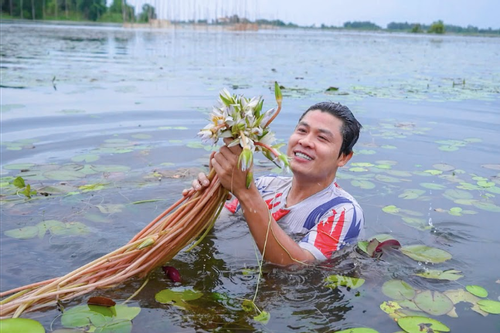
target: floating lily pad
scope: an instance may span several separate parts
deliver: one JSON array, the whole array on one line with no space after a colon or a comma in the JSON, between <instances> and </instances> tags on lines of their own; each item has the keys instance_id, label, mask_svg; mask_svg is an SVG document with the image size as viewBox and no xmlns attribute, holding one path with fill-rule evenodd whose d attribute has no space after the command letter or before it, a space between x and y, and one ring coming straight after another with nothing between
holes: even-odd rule
<instances>
[{"instance_id":1,"label":"floating lily pad","mask_svg":"<svg viewBox=\"0 0 500 333\"><path fill-rule=\"evenodd\" d=\"M111 214L121 212L122 210L125 206L122 204L103 204L101 205L96 205L100 212L104 214Z\"/></svg>"},{"instance_id":2,"label":"floating lily pad","mask_svg":"<svg viewBox=\"0 0 500 333\"><path fill-rule=\"evenodd\" d=\"M435 164L432 166L436 169L444 172L451 171L455 169L456 168L448 164L444 163L437 163L439 164Z\"/></svg>"},{"instance_id":3,"label":"floating lily pad","mask_svg":"<svg viewBox=\"0 0 500 333\"><path fill-rule=\"evenodd\" d=\"M474 285L467 285L466 288L467 291L474 295L478 297L482 297L483 298L488 296L488 294L487 290L480 286Z\"/></svg>"},{"instance_id":4,"label":"floating lily pad","mask_svg":"<svg viewBox=\"0 0 500 333\"><path fill-rule=\"evenodd\" d=\"M446 295L439 292L435 291L426 290L417 294L414 299L415 304L423 311L432 315L442 315L447 313L453 309L453 303Z\"/></svg>"},{"instance_id":5,"label":"floating lily pad","mask_svg":"<svg viewBox=\"0 0 500 333\"><path fill-rule=\"evenodd\" d=\"M26 227L18 228L5 231L4 234L9 237L19 239L28 239L33 238L37 236L39 231L38 227L34 226L28 226Z\"/></svg>"},{"instance_id":6,"label":"floating lily pad","mask_svg":"<svg viewBox=\"0 0 500 333\"><path fill-rule=\"evenodd\" d=\"M419 316L410 316L401 318L397 322L398 324L405 332L410 333L435 332L448 332L451 330L447 326L436 320L431 318Z\"/></svg>"},{"instance_id":7,"label":"floating lily pad","mask_svg":"<svg viewBox=\"0 0 500 333\"><path fill-rule=\"evenodd\" d=\"M453 281L457 280L463 276L460 271L452 269L448 269L450 270L426 270L422 272L416 273L414 274L428 279L446 280Z\"/></svg>"},{"instance_id":8,"label":"floating lily pad","mask_svg":"<svg viewBox=\"0 0 500 333\"><path fill-rule=\"evenodd\" d=\"M20 163L18 164L10 164L2 166L3 169L8 170L28 170L35 166L34 164L28 163Z\"/></svg>"},{"instance_id":9,"label":"floating lily pad","mask_svg":"<svg viewBox=\"0 0 500 333\"><path fill-rule=\"evenodd\" d=\"M457 216L461 216L462 214L463 209L459 207L452 207L451 209L450 207L449 214L452 215Z\"/></svg>"},{"instance_id":10,"label":"floating lily pad","mask_svg":"<svg viewBox=\"0 0 500 333\"><path fill-rule=\"evenodd\" d=\"M172 289L166 289L161 291L155 295L155 299L160 303L165 304L172 304L177 307L184 308L188 308L188 301L195 300L203 296L202 292L195 291L191 289L180 289L176 290Z\"/></svg>"},{"instance_id":11,"label":"floating lily pad","mask_svg":"<svg viewBox=\"0 0 500 333\"><path fill-rule=\"evenodd\" d=\"M500 303L499 301L487 300L480 300L476 303L479 305L480 309L488 313L493 314L500 314Z\"/></svg>"},{"instance_id":12,"label":"floating lily pad","mask_svg":"<svg viewBox=\"0 0 500 333\"><path fill-rule=\"evenodd\" d=\"M337 333L379 333L379 332L375 330L370 328L366 328L362 327L363 328L353 328L340 331L335 332Z\"/></svg>"},{"instance_id":13,"label":"floating lily pad","mask_svg":"<svg viewBox=\"0 0 500 333\"><path fill-rule=\"evenodd\" d=\"M450 200L467 199L472 199L473 197L473 195L469 192L463 190L455 189L447 189L443 194L443 196Z\"/></svg>"},{"instance_id":14,"label":"floating lily pad","mask_svg":"<svg viewBox=\"0 0 500 333\"><path fill-rule=\"evenodd\" d=\"M390 280L385 282L382 287L382 292L387 296L395 300L412 299L416 293L414 289L407 283L401 280Z\"/></svg>"},{"instance_id":15,"label":"floating lily pad","mask_svg":"<svg viewBox=\"0 0 500 333\"><path fill-rule=\"evenodd\" d=\"M419 197L425 193L425 191L424 190L416 189L405 189L405 191L397 197L409 200L410 199L415 199Z\"/></svg>"},{"instance_id":16,"label":"floating lily pad","mask_svg":"<svg viewBox=\"0 0 500 333\"><path fill-rule=\"evenodd\" d=\"M423 172L433 175L439 175L443 173L443 171L439 170L434 170L430 169L432 170L426 170Z\"/></svg>"},{"instance_id":17,"label":"floating lily pad","mask_svg":"<svg viewBox=\"0 0 500 333\"><path fill-rule=\"evenodd\" d=\"M500 170L500 164L485 164L481 166L484 168L485 168L493 170Z\"/></svg>"},{"instance_id":18,"label":"floating lily pad","mask_svg":"<svg viewBox=\"0 0 500 333\"><path fill-rule=\"evenodd\" d=\"M148 139L152 138L152 136L148 134L136 134L132 135L133 138L138 139Z\"/></svg>"},{"instance_id":19,"label":"floating lily pad","mask_svg":"<svg viewBox=\"0 0 500 333\"><path fill-rule=\"evenodd\" d=\"M384 207L383 206L382 210L387 213L391 214L395 214L399 213L399 208L394 205L389 205Z\"/></svg>"},{"instance_id":20,"label":"floating lily pad","mask_svg":"<svg viewBox=\"0 0 500 333\"><path fill-rule=\"evenodd\" d=\"M373 183L369 181L365 180L352 180L351 183L353 186L362 188L363 189L371 189L375 188L376 185Z\"/></svg>"},{"instance_id":21,"label":"floating lily pad","mask_svg":"<svg viewBox=\"0 0 500 333\"><path fill-rule=\"evenodd\" d=\"M45 330L41 323L37 321L32 319L22 318L11 318L7 319L0 319L0 332L11 333L45 333Z\"/></svg>"},{"instance_id":22,"label":"floating lily pad","mask_svg":"<svg viewBox=\"0 0 500 333\"><path fill-rule=\"evenodd\" d=\"M378 176L377 174L375 178L380 181L390 183L397 183L401 181L397 178L385 175L379 174Z\"/></svg>"},{"instance_id":23,"label":"floating lily pad","mask_svg":"<svg viewBox=\"0 0 500 333\"><path fill-rule=\"evenodd\" d=\"M463 289L458 289L454 290L448 290L443 293L455 304L457 304L461 302L466 302L471 304L472 306L472 310L482 315L482 316L486 316L487 314L486 312L482 311L477 303L480 299L477 297L468 292Z\"/></svg>"},{"instance_id":24,"label":"floating lily pad","mask_svg":"<svg viewBox=\"0 0 500 333\"><path fill-rule=\"evenodd\" d=\"M88 305L80 305L64 311L63 316L62 314L61 322L64 327L74 328L79 327L84 327L89 325L98 326L103 324L107 321L104 315L101 313L91 310Z\"/></svg>"},{"instance_id":25,"label":"floating lily pad","mask_svg":"<svg viewBox=\"0 0 500 333\"><path fill-rule=\"evenodd\" d=\"M443 250L437 248L429 247L425 245L412 245L408 246L405 246L400 249L404 254L417 261L433 263L438 263L446 261L452 258L451 254Z\"/></svg>"},{"instance_id":26,"label":"floating lily pad","mask_svg":"<svg viewBox=\"0 0 500 333\"><path fill-rule=\"evenodd\" d=\"M357 278L345 276L337 275L330 275L324 280L328 282L329 283L325 286L332 288L336 288L339 286L345 286L354 289L361 287L364 284L365 280L361 278Z\"/></svg>"},{"instance_id":27,"label":"floating lily pad","mask_svg":"<svg viewBox=\"0 0 500 333\"><path fill-rule=\"evenodd\" d=\"M420 183L421 186L428 189L435 190L442 190L446 188L444 185L437 184L433 183Z\"/></svg>"},{"instance_id":28,"label":"floating lily pad","mask_svg":"<svg viewBox=\"0 0 500 333\"><path fill-rule=\"evenodd\" d=\"M364 172L368 171L368 169L361 167L353 167L349 168L349 171L354 172Z\"/></svg>"},{"instance_id":29,"label":"floating lily pad","mask_svg":"<svg viewBox=\"0 0 500 333\"><path fill-rule=\"evenodd\" d=\"M480 209L492 212L500 212L500 206L495 205L494 203L481 201L475 201L471 203L476 207Z\"/></svg>"},{"instance_id":30,"label":"floating lily pad","mask_svg":"<svg viewBox=\"0 0 500 333\"><path fill-rule=\"evenodd\" d=\"M367 162L354 162L356 163L351 163L351 166L356 167L364 167L362 168L370 167L374 166L374 164Z\"/></svg>"},{"instance_id":31,"label":"floating lily pad","mask_svg":"<svg viewBox=\"0 0 500 333\"><path fill-rule=\"evenodd\" d=\"M380 306L381 310L388 314L391 318L396 320L402 317L398 311L402 309L398 302L392 301L384 301Z\"/></svg>"},{"instance_id":32,"label":"floating lily pad","mask_svg":"<svg viewBox=\"0 0 500 333\"><path fill-rule=\"evenodd\" d=\"M71 160L75 162L85 162L90 163L96 161L100 158L99 155L91 154L84 154L86 155L81 155L73 157Z\"/></svg>"}]
</instances>

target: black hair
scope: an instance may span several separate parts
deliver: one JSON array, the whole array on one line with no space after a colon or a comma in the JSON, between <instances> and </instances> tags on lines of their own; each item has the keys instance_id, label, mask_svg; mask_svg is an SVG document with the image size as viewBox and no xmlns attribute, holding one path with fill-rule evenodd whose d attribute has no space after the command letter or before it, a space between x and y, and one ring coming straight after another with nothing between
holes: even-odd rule
<instances>
[{"instance_id":1,"label":"black hair","mask_svg":"<svg viewBox=\"0 0 500 333\"><path fill-rule=\"evenodd\" d=\"M309 107L302 115L299 120L299 123L308 112L315 110L328 113L342 121L342 125L341 130L343 139L341 148L339 153L339 157L343 154L347 155L351 153L353 148L359 137L362 126L352 113L349 108L339 103L329 102L320 102Z\"/></svg>"}]
</instances>

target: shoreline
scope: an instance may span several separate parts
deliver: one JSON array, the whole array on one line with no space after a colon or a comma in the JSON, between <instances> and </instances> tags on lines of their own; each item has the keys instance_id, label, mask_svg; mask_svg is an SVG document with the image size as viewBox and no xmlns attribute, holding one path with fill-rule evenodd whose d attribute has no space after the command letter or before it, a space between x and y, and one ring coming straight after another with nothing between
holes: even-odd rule
<instances>
[{"instance_id":1,"label":"shoreline","mask_svg":"<svg viewBox=\"0 0 500 333\"><path fill-rule=\"evenodd\" d=\"M402 34L414 36L445 37L445 36L466 37L500 37L500 34L474 33L465 33L445 32L444 34L422 33L413 33L406 31L379 29L381 30L359 29L333 28L303 27L283 27L272 25L260 25L256 23L215 24L197 23L175 23L165 20L153 20L149 23L127 23L82 21L66 20L37 20L9 18L0 18L0 25L7 23L12 24L38 25L67 26L103 27L110 28L139 29L164 30L174 30L178 29L193 30L228 31L232 31L243 32L248 31L255 32L261 30L301 30L321 32L375 33L380 34Z\"/></svg>"}]
</instances>

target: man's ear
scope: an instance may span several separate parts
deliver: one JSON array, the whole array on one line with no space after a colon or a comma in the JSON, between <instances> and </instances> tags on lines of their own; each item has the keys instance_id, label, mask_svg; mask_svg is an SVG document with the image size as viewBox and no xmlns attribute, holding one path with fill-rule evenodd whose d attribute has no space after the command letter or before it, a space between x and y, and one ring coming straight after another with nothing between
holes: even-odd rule
<instances>
[{"instance_id":1,"label":"man's ear","mask_svg":"<svg viewBox=\"0 0 500 333\"><path fill-rule=\"evenodd\" d=\"M338 167L342 167L351 159L353 155L353 151L350 152L350 153L346 155L347 154L342 154L340 158L339 159L338 163Z\"/></svg>"}]
</instances>

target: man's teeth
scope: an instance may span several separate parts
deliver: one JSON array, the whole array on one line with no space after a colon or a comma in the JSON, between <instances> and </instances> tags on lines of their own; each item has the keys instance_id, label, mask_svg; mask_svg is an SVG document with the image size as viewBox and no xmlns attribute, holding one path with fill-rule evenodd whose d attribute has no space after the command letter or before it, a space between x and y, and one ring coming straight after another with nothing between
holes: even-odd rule
<instances>
[{"instance_id":1,"label":"man's teeth","mask_svg":"<svg viewBox=\"0 0 500 333\"><path fill-rule=\"evenodd\" d=\"M298 152L297 152L294 154L298 157L308 160L312 160L312 158L302 153Z\"/></svg>"}]
</instances>

